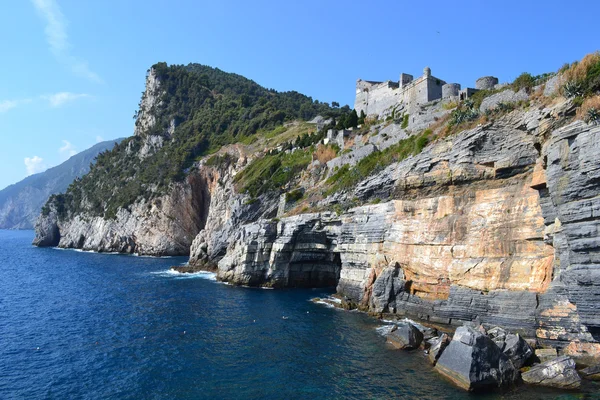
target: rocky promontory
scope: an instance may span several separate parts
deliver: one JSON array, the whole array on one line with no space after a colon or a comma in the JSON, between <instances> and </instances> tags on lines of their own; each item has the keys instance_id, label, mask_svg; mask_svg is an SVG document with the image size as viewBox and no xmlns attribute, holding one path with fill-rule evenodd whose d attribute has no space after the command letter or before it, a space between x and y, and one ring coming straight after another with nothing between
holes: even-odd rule
<instances>
[{"instance_id":1,"label":"rocky promontory","mask_svg":"<svg viewBox=\"0 0 600 400\"><path fill-rule=\"evenodd\" d=\"M469 328L460 329L443 353L448 337L434 342L436 368L462 387L474 389L483 381L500 387L515 380L515 374L523 365L513 352L526 353L525 338L562 356L589 365L600 363L600 314L596 311L600 294L600 163L600 124L584 114L599 95L593 91L584 98L573 96L566 86L573 66L545 80L527 79L483 89L468 99L452 96L421 103L394 104L377 115L358 115L356 110L329 109L293 94L276 105L271 92L252 99L259 88L221 101L236 90L206 80L187 70L158 66L150 71L133 139L90 173L102 183L83 182L52 203L38 221L36 245L156 255L190 254L189 268L216 270L218 279L236 285L279 287L335 287L345 305L379 315L387 314L455 328L474 322L513 332L503 339ZM477 376L454 367L449 356L467 352L489 356L492 369ZM301 102L308 117L316 106L325 116L306 123L284 106L294 99ZM570 371L570 361L532 369L527 379L535 380L546 371ZM193 93L181 87L179 73L195 84ZM221 73L202 68L204 75L222 78ZM124 189L112 183L117 168ZM197 95L192 109L181 98ZM109 199L102 199L103 188L111 189ZM221 136L203 135L221 129ZM492 342L499 349L485 353ZM221 114L212 113L217 103Z\"/></svg>"}]
</instances>

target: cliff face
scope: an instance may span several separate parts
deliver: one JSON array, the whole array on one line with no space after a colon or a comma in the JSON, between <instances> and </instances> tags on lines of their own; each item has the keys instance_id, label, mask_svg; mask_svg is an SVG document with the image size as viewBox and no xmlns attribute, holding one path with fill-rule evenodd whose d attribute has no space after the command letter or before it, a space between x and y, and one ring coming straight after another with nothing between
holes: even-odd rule
<instances>
[{"instance_id":1,"label":"cliff face","mask_svg":"<svg viewBox=\"0 0 600 400\"><path fill-rule=\"evenodd\" d=\"M600 126L572 120L576 110L571 101L549 98L500 112L491 111L481 124L446 137L438 127L437 140L428 146L426 133L409 132L398 124L367 127L349 140L347 152L326 157L316 150L311 161L302 160L311 144L293 149L285 141L269 142L277 133L260 138L255 146L240 144L223 146L215 155L196 160L179 183L171 183L167 191L119 208L113 218L101 217L85 211L65 216L57 206L38 221L36 243L42 245L157 255L190 254L189 264L195 268L216 269L219 280L241 285L280 287L334 286L349 305L377 313L393 313L425 321L455 325L471 320L509 328L578 357L600 358L600 318L595 308L600 297L600 166L596 160L600 149ZM175 118L161 116L160 130L154 117L157 107L167 107L160 99L162 82L150 71L134 134L139 141L127 147L127 156L145 163L180 139ZM437 118L447 118L441 103L424 106L415 126L434 126ZM359 184L326 195L331 178L354 179L338 172L362 173ZM275 219L280 193L293 199L306 197L284 217ZM325 167L335 156L354 158L352 170L345 164L335 170ZM388 167L367 169L362 161L389 160ZM407 155L392 159L386 148ZM378 144L380 159L368 157ZM283 127L285 140L297 139ZM363 204L343 210L343 204ZM302 164L302 174L291 173ZM307 133L297 142L310 141ZM191 123L188 132L197 133ZM239 107L235 101L225 105Z\"/></svg>"},{"instance_id":2,"label":"cliff face","mask_svg":"<svg viewBox=\"0 0 600 400\"><path fill-rule=\"evenodd\" d=\"M567 101L554 107L513 113L493 124L477 127L425 149L421 154L391 166L363 182L348 195L359 198L394 197L393 201L354 208L339 216L329 213L282 218L280 222L264 221L241 227L220 263L218 275L222 280L251 285L297 285L291 277L299 272L315 286L325 283L309 266L316 266L321 273L339 274L337 292L364 310L394 313L432 322L458 325L473 320L506 327L539 339L543 344L564 347L565 353L579 357L599 357L600 322L595 306L599 294L600 278L598 271L600 205L598 201L600 170L597 160L600 127L577 122L556 130L562 119L574 110Z\"/></svg>"},{"instance_id":3,"label":"cliff face","mask_svg":"<svg viewBox=\"0 0 600 400\"><path fill-rule=\"evenodd\" d=\"M54 211L45 216L41 216L36 224L36 234L35 245L55 246L105 252L133 253L158 256L171 255L188 255L192 241L206 223L205 201L207 196L206 185L201 176L191 175L185 182L173 186L169 194L147 202L143 200L126 209L120 209L114 219L107 219L82 213L73 218L63 219Z\"/></svg>"}]
</instances>

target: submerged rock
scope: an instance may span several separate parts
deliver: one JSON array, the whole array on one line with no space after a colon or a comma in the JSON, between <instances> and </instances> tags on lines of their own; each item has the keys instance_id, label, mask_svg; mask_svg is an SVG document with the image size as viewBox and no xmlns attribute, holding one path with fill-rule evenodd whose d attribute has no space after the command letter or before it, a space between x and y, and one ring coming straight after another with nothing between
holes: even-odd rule
<instances>
[{"instance_id":1,"label":"submerged rock","mask_svg":"<svg viewBox=\"0 0 600 400\"><path fill-rule=\"evenodd\" d=\"M501 387L513 383L518 375L517 371L510 360L491 339L480 331L468 326L464 326L457 329L451 342L442 353L437 362L436 369L460 387L467 390L477 390L486 388Z\"/></svg>"},{"instance_id":2,"label":"submerged rock","mask_svg":"<svg viewBox=\"0 0 600 400\"><path fill-rule=\"evenodd\" d=\"M553 360L534 366L528 371L522 374L522 378L524 382L531 384L567 389L576 389L580 387L581 379L576 370L576 364L569 356L562 356Z\"/></svg>"}]
</instances>

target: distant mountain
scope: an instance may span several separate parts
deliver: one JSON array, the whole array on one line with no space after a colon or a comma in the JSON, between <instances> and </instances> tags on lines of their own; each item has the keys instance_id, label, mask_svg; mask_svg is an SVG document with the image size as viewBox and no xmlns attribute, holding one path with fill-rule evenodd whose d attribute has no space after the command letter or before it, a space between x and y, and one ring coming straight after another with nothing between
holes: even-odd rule
<instances>
[{"instance_id":1,"label":"distant mountain","mask_svg":"<svg viewBox=\"0 0 600 400\"><path fill-rule=\"evenodd\" d=\"M73 156L63 163L44 172L32 175L17 183L9 186L0 191L0 229L33 229L35 221L48 198L52 194L65 192L67 188L75 179L88 173L91 163L95 162L95 158L101 153L112 148L123 139L102 142Z\"/></svg>"}]
</instances>

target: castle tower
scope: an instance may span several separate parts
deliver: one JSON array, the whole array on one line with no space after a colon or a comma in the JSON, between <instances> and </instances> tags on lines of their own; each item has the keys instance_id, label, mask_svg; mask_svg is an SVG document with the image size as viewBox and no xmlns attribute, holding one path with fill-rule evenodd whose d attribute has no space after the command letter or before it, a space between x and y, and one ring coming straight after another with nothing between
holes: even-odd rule
<instances>
[{"instance_id":1,"label":"castle tower","mask_svg":"<svg viewBox=\"0 0 600 400\"><path fill-rule=\"evenodd\" d=\"M426 77L430 77L431 75L431 69L429 67L425 67L423 71L423 76Z\"/></svg>"}]
</instances>

